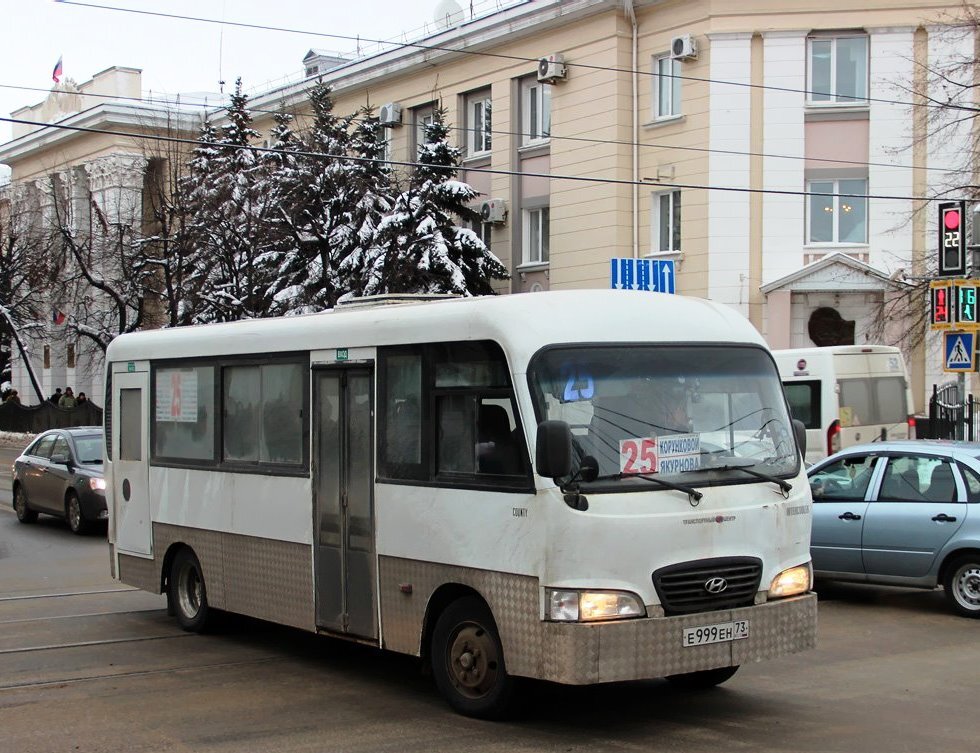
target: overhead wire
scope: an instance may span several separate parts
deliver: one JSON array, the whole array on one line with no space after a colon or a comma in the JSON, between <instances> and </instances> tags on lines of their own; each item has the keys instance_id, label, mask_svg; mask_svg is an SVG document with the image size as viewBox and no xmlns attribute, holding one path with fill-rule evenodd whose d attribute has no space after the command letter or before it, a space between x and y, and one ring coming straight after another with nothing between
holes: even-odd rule
<instances>
[{"instance_id":1,"label":"overhead wire","mask_svg":"<svg viewBox=\"0 0 980 753\"><path fill-rule=\"evenodd\" d=\"M537 58L450 46L426 44L415 42L382 40L359 36L345 35L261 24L222 20L198 16L124 7L73 0L58 0L58 4L161 18L222 25L255 30L269 31L343 40L354 42L367 42L383 45L391 45L395 48L411 48L425 51L448 52L465 55L490 57L517 62L538 63ZM639 70L569 61L565 61L565 67L621 73L626 73L696 82L770 91L831 97L834 93L813 90L678 74ZM857 105L871 102L904 106L961 110L971 112L980 112L980 107L951 103L905 101L874 97L845 97L854 100Z\"/></svg>"},{"instance_id":2,"label":"overhead wire","mask_svg":"<svg viewBox=\"0 0 980 753\"><path fill-rule=\"evenodd\" d=\"M949 201L947 194L960 189L954 188L941 191L935 197L925 197L864 193L833 193L788 189L758 188L671 182L660 180L635 180L592 176L532 172L460 165L452 167L435 166L422 162L372 158L262 146L229 144L218 141L207 141L154 134L137 134L98 128L46 123L17 118L0 117L0 122L87 133L114 136L140 141L144 140L221 148L243 149L263 153L311 157L319 159L333 159L346 162L383 164L399 167L422 167L516 177L533 177L546 179L599 184L689 189L735 193L812 197L810 196L920 202Z\"/></svg>"},{"instance_id":3,"label":"overhead wire","mask_svg":"<svg viewBox=\"0 0 980 753\"><path fill-rule=\"evenodd\" d=\"M790 155L751 151L665 144L652 142L635 142L626 140L593 138L581 136L563 136L552 134L548 138L552 140L632 147L655 148L678 151L791 160L868 167L879 167L893 169L935 171L935 172L973 174L974 170L966 168L951 168L936 166L923 166L918 168L914 165L872 161L853 160L831 157L817 157L805 155ZM161 99L83 92L70 92L74 95L109 100L131 101L138 103L172 105L179 108L199 108L216 111L227 110L230 105L212 105L205 102L182 101L179 96ZM487 131L492 135L522 138L532 136L527 132L491 129ZM42 92L52 92L48 88L0 84L0 88ZM248 108L248 112L273 115L279 114L282 109ZM468 134L472 130L463 126L446 125L449 130ZM350 122L361 122L355 116Z\"/></svg>"}]
</instances>

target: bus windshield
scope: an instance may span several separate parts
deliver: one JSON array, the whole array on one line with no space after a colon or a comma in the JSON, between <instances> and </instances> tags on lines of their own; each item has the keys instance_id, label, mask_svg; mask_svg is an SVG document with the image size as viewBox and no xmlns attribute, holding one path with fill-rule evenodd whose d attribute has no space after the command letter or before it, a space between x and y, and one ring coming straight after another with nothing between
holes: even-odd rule
<instances>
[{"instance_id":1,"label":"bus windshield","mask_svg":"<svg viewBox=\"0 0 980 753\"><path fill-rule=\"evenodd\" d=\"M558 347L539 352L530 365L529 378L538 420L563 420L571 426L576 464L587 455L597 459L600 478L649 474L684 484L728 483L749 478L739 467L777 476L796 475L799 460L779 376L770 357L761 347L702 345L679 346L621 345Z\"/></svg>"}]
</instances>

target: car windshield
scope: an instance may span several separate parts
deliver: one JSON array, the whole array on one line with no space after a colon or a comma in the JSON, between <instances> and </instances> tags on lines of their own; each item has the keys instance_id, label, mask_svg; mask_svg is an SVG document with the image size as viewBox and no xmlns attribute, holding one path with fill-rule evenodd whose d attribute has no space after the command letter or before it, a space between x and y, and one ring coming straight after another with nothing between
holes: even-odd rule
<instances>
[{"instance_id":1,"label":"car windshield","mask_svg":"<svg viewBox=\"0 0 980 753\"><path fill-rule=\"evenodd\" d=\"M85 464L102 463L102 438L98 435L87 435L83 436L74 436L74 442L78 457L78 462Z\"/></svg>"},{"instance_id":2,"label":"car windshield","mask_svg":"<svg viewBox=\"0 0 980 753\"><path fill-rule=\"evenodd\" d=\"M528 373L538 420L563 420L571 426L576 459L591 455L598 461L600 477L649 473L684 484L744 481L749 474L736 472L739 467L777 476L796 475L799 461L778 373L769 355L761 347L706 345L676 346L622 345L567 347L544 350L533 359Z\"/></svg>"}]
</instances>

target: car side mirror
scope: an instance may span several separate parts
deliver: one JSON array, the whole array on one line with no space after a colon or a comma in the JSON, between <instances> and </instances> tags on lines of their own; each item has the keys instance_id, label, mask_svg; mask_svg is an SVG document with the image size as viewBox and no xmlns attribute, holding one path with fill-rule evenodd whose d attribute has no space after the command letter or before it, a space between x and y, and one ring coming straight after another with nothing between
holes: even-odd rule
<instances>
[{"instance_id":1,"label":"car side mirror","mask_svg":"<svg viewBox=\"0 0 980 753\"><path fill-rule=\"evenodd\" d=\"M571 472L572 460L572 436L570 427L567 422L556 420L550 420L539 423L537 431L535 461L536 471L539 475L550 478L557 478L568 476Z\"/></svg>"},{"instance_id":2,"label":"car side mirror","mask_svg":"<svg viewBox=\"0 0 980 753\"><path fill-rule=\"evenodd\" d=\"M805 457L806 453L806 428L802 421L793 418L792 423L795 437L798 446L802 455Z\"/></svg>"},{"instance_id":3,"label":"car side mirror","mask_svg":"<svg viewBox=\"0 0 980 753\"><path fill-rule=\"evenodd\" d=\"M55 454L50 457L50 462L54 464L65 465L70 465L69 456L62 454Z\"/></svg>"}]
</instances>

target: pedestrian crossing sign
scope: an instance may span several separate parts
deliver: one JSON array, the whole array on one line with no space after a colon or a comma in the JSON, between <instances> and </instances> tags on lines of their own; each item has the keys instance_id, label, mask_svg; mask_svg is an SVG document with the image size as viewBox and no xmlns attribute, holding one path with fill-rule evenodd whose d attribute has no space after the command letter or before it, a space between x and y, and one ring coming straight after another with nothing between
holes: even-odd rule
<instances>
[{"instance_id":1,"label":"pedestrian crossing sign","mask_svg":"<svg viewBox=\"0 0 980 753\"><path fill-rule=\"evenodd\" d=\"M969 372L974 370L974 357L975 333L955 332L944 332L944 352L945 356L944 371L949 372Z\"/></svg>"}]
</instances>

